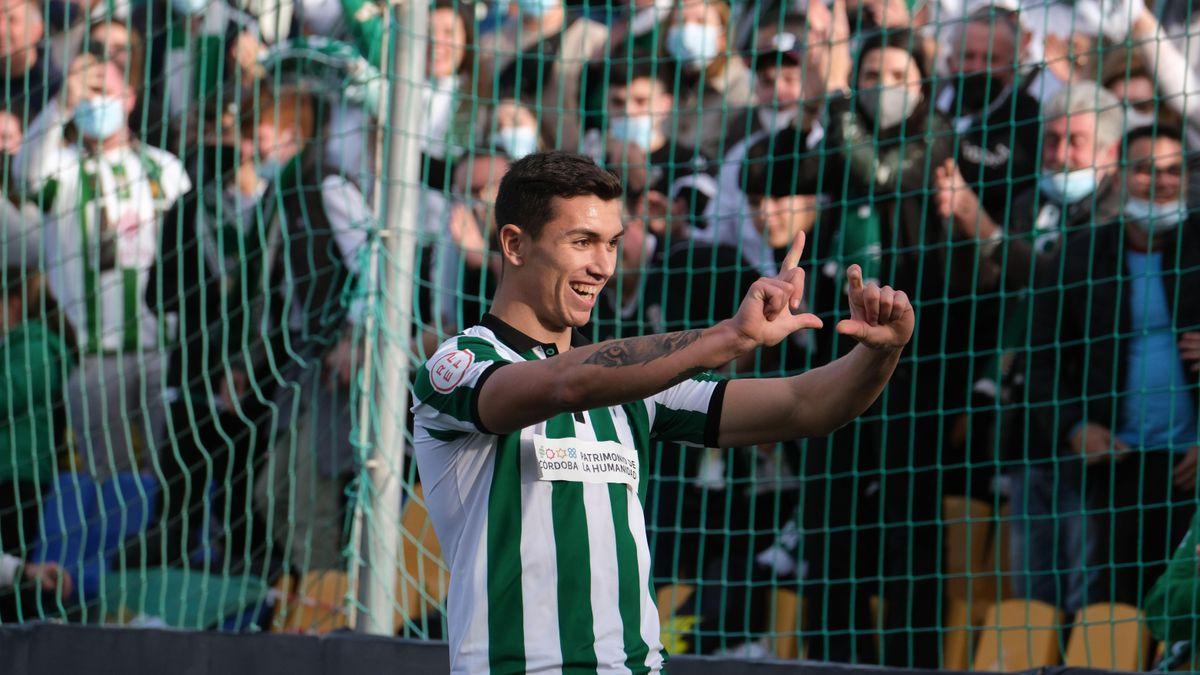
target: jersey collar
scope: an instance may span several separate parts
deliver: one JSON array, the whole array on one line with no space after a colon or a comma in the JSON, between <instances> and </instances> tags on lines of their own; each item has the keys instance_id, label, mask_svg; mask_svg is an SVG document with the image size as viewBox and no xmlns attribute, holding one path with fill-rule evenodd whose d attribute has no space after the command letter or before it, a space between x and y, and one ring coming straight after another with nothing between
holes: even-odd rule
<instances>
[{"instance_id":1,"label":"jersey collar","mask_svg":"<svg viewBox=\"0 0 1200 675\"><path fill-rule=\"evenodd\" d=\"M480 325L492 331L498 339L517 352L521 353L541 347L546 355L552 355L557 352L557 345L550 343L543 343L536 340L503 321L491 313L485 313L480 322ZM576 348L592 344L578 329L572 329L571 342L571 347Z\"/></svg>"}]
</instances>

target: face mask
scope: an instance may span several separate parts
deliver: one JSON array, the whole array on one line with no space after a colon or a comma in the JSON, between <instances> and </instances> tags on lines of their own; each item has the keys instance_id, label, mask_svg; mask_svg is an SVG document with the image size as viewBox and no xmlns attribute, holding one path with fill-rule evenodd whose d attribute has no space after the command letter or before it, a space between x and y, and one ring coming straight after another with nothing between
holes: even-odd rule
<instances>
[{"instance_id":1,"label":"face mask","mask_svg":"<svg viewBox=\"0 0 1200 675\"><path fill-rule=\"evenodd\" d=\"M495 143L514 160L520 159L537 151L538 137L537 128L528 126L520 126L500 129L496 132Z\"/></svg>"},{"instance_id":2,"label":"face mask","mask_svg":"<svg viewBox=\"0 0 1200 675\"><path fill-rule=\"evenodd\" d=\"M1043 193L1061 204L1073 204L1096 191L1097 181L1096 171L1094 167L1071 171L1062 171L1043 176L1040 182L1040 186Z\"/></svg>"},{"instance_id":3,"label":"face mask","mask_svg":"<svg viewBox=\"0 0 1200 675\"><path fill-rule=\"evenodd\" d=\"M668 34L667 45L668 50L671 55L690 66L697 68L706 66L718 55L718 42L719 36L717 27L696 23L687 23L671 28Z\"/></svg>"},{"instance_id":4,"label":"face mask","mask_svg":"<svg viewBox=\"0 0 1200 675\"><path fill-rule=\"evenodd\" d=\"M534 18L540 18L549 12L560 7L560 0L517 0L518 7L522 16L526 16Z\"/></svg>"},{"instance_id":5,"label":"face mask","mask_svg":"<svg viewBox=\"0 0 1200 675\"><path fill-rule=\"evenodd\" d=\"M636 144L644 150L649 151L654 136L654 124L650 115L638 115L617 117L612 120L608 131L612 137L622 141Z\"/></svg>"},{"instance_id":6,"label":"face mask","mask_svg":"<svg viewBox=\"0 0 1200 675\"><path fill-rule=\"evenodd\" d=\"M1125 202L1124 210L1125 216L1150 236L1171 231L1178 227L1187 217L1187 206L1185 201L1179 200L1161 204L1130 197Z\"/></svg>"},{"instance_id":7,"label":"face mask","mask_svg":"<svg viewBox=\"0 0 1200 675\"><path fill-rule=\"evenodd\" d=\"M113 97L101 96L81 101L74 110L73 117L74 124L81 134L90 139L103 141L119 131L126 122L126 117L123 102L119 99Z\"/></svg>"},{"instance_id":8,"label":"face mask","mask_svg":"<svg viewBox=\"0 0 1200 675\"><path fill-rule=\"evenodd\" d=\"M772 132L779 131L789 126L796 118L799 111L794 109L790 110L782 110L771 108L760 108L758 111L758 117L760 122L765 129Z\"/></svg>"},{"instance_id":9,"label":"face mask","mask_svg":"<svg viewBox=\"0 0 1200 675\"><path fill-rule=\"evenodd\" d=\"M202 12L208 5L208 0L171 0L171 5L177 13L187 16L195 16Z\"/></svg>"},{"instance_id":10,"label":"face mask","mask_svg":"<svg viewBox=\"0 0 1200 675\"><path fill-rule=\"evenodd\" d=\"M880 129L888 129L896 126L908 119L922 100L923 95L919 92L914 95L907 87L899 86L886 87L862 90L859 94L859 102L864 110L877 122Z\"/></svg>"}]
</instances>

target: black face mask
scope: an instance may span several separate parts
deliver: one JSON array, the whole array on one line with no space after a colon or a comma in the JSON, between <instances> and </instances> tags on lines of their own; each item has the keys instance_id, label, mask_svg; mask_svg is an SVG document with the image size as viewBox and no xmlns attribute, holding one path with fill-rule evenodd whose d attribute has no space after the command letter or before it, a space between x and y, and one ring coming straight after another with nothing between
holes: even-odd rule
<instances>
[{"instance_id":1,"label":"black face mask","mask_svg":"<svg viewBox=\"0 0 1200 675\"><path fill-rule=\"evenodd\" d=\"M961 105L963 113L972 113L981 111L990 103L995 100L1004 88L1002 84L986 72L975 72L958 75L956 85L956 94L961 94ZM955 105L960 100L956 96ZM957 111L952 109L952 113Z\"/></svg>"}]
</instances>

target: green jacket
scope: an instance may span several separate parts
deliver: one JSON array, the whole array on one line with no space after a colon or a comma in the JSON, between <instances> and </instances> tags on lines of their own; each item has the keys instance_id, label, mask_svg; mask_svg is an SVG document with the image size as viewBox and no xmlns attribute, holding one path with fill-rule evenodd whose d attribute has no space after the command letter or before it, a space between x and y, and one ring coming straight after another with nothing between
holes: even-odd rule
<instances>
[{"instance_id":1,"label":"green jacket","mask_svg":"<svg viewBox=\"0 0 1200 675\"><path fill-rule=\"evenodd\" d=\"M54 411L61 408L65 383L70 364L66 347L59 337L37 320L30 320L12 329L0 339L0 414L0 481L17 480L46 484L53 475L57 447L53 421Z\"/></svg>"},{"instance_id":2,"label":"green jacket","mask_svg":"<svg viewBox=\"0 0 1200 675\"><path fill-rule=\"evenodd\" d=\"M1200 542L1200 510L1192 520L1190 528L1168 563L1167 569L1146 595L1143 608L1147 623L1153 635L1158 639L1171 643L1183 641L1196 641L1200 627L1200 574L1195 548Z\"/></svg>"}]
</instances>

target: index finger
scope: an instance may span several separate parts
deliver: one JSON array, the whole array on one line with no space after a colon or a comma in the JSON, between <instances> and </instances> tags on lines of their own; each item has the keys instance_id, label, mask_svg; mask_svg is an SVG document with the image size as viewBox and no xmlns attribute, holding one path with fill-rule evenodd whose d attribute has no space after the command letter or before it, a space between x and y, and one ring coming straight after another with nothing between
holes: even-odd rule
<instances>
[{"instance_id":1,"label":"index finger","mask_svg":"<svg viewBox=\"0 0 1200 675\"><path fill-rule=\"evenodd\" d=\"M797 267L802 256L806 241L806 235L802 229L798 231L789 251L781 264L780 272L782 273Z\"/></svg>"}]
</instances>

